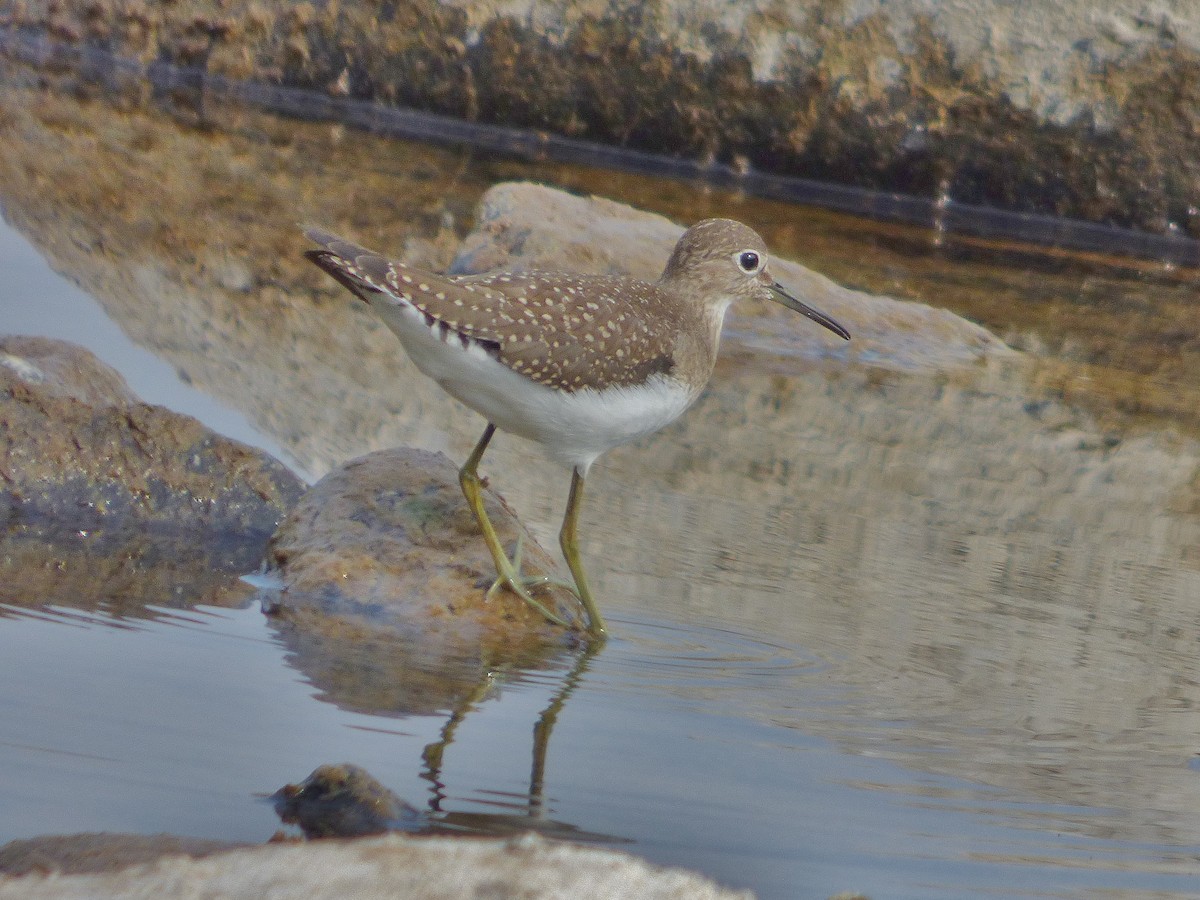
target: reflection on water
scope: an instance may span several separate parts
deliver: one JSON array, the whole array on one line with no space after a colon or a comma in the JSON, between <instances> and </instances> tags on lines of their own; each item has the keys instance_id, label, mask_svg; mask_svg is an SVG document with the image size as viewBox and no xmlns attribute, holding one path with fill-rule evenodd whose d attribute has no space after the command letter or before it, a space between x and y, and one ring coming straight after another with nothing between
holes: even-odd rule
<instances>
[{"instance_id":1,"label":"reflection on water","mask_svg":"<svg viewBox=\"0 0 1200 900\"><path fill-rule=\"evenodd\" d=\"M958 897L990 891L1006 896L1092 896L1099 888L1129 886L1187 893L1195 864L1171 844L1056 834L1063 820L1111 820L1111 813L1081 804L1052 804L949 777L909 772L871 753L847 754L813 733L829 718L855 718L854 693L832 683L836 670L804 663L805 651L771 642L755 654L754 639L701 621L695 627L622 619L614 639L585 666L546 672L512 672L468 708L395 720L344 711L314 698L309 685L283 664L283 651L256 610L200 610L132 623L52 610L17 614L0 626L0 677L26 686L18 699L5 693L6 732L0 744L0 791L7 801L0 841L45 832L125 830L262 842L278 826L264 793L327 760L353 760L432 818L435 830L493 834L531 824L556 833L613 842L661 862L693 866L731 884L755 886L765 897L826 897L849 886L879 897ZM743 714L743 676L773 693L783 721L771 724ZM729 684L720 679L717 652L696 666L693 646L712 634L736 646ZM802 662L768 678L757 662L790 656ZM647 663L649 654L672 647L682 648L673 662ZM541 758L536 750L549 709L556 718ZM654 669L653 686L637 691L637 670Z\"/></svg>"},{"instance_id":2,"label":"reflection on water","mask_svg":"<svg viewBox=\"0 0 1200 900\"><path fill-rule=\"evenodd\" d=\"M726 357L702 403L664 433L604 458L593 473L583 546L616 635L596 658L490 671L484 660L448 694L396 698L423 673L353 674L354 702L339 699L251 609L178 612L136 623L83 612L10 610L0 621L0 720L0 787L7 837L98 828L263 840L275 827L269 810L250 799L331 761L355 761L416 806L473 824L530 813L574 829L631 840L654 860L690 865L769 896L824 896L849 887L893 898L997 893L1093 896L1101 888L1188 894L1198 876L1200 782L1193 764L1200 702L1200 467L1194 273L1111 266L1110 261L998 256L984 245L934 247L928 235L626 176L603 176L603 190L686 220L724 214L756 223L772 245L847 282L968 312L1029 353L963 368L891 370L869 361L797 359L729 336ZM550 166L535 169L233 110L212 110L205 130L152 110L16 87L0 96L0 193L7 217L60 269L84 285L122 328L200 386L239 408L310 475L373 448L411 442L463 458L478 432L478 420L419 379L389 335L320 288L299 257L294 222L318 220L428 265L446 265L484 188L514 174L597 190L597 173ZM516 439L500 439L488 459L502 492L543 537L556 532L561 478Z\"/></svg>"}]
</instances>

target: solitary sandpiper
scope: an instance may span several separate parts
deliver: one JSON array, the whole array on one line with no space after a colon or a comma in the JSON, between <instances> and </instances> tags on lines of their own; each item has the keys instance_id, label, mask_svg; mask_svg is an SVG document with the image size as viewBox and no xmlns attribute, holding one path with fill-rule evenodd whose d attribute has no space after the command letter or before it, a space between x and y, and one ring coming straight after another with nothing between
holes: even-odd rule
<instances>
[{"instance_id":1,"label":"solitary sandpiper","mask_svg":"<svg viewBox=\"0 0 1200 900\"><path fill-rule=\"evenodd\" d=\"M710 218L690 227L678 241L660 278L653 283L625 277L541 272L446 276L407 266L316 228L305 232L320 247L306 256L369 305L398 337L418 368L453 396L485 417L489 424L460 472L461 487L480 525L499 575L492 590L505 585L555 623L566 624L534 597L531 590L549 580L520 574L520 547L510 560L486 515L477 467L497 427L544 445L551 456L572 469L572 481L559 541L593 634L605 632L579 556L577 528L585 478L592 463L608 449L660 429L678 417L697 399L712 373L725 311L735 299L757 297L775 300L849 340L850 334L837 322L787 293L769 274L766 244L752 229L736 221Z\"/></svg>"}]
</instances>

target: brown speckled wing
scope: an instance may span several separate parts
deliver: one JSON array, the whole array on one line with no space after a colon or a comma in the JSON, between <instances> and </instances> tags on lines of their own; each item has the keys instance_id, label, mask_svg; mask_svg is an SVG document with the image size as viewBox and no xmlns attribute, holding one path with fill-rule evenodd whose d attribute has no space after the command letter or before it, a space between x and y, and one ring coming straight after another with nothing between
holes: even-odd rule
<instances>
[{"instance_id":1,"label":"brown speckled wing","mask_svg":"<svg viewBox=\"0 0 1200 900\"><path fill-rule=\"evenodd\" d=\"M652 305L664 301L654 285L611 277L534 272L516 275L502 274L455 279L458 283L503 293L505 301L490 308L502 315L491 334L499 346L499 359L512 369L542 384L569 391L604 386L626 386L640 383L653 374L673 371L672 344L647 323Z\"/></svg>"},{"instance_id":2,"label":"brown speckled wing","mask_svg":"<svg viewBox=\"0 0 1200 900\"><path fill-rule=\"evenodd\" d=\"M427 326L440 331L444 340L453 331L465 344L475 341L506 366L540 384L570 392L590 387L635 385L655 373L668 373L674 368L670 342L646 324L652 304L665 302L654 285L610 277L539 273L446 277L394 262L326 232L312 228L305 233L323 248L309 253L309 258L354 293L373 304L382 302L411 307L423 314Z\"/></svg>"}]
</instances>

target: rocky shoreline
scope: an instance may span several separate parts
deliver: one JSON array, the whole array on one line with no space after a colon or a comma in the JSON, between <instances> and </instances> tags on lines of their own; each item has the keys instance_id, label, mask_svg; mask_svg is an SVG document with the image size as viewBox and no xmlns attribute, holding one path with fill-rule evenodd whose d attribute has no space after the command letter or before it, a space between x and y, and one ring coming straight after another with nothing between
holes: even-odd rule
<instances>
[{"instance_id":1,"label":"rocky shoreline","mask_svg":"<svg viewBox=\"0 0 1200 900\"><path fill-rule=\"evenodd\" d=\"M933 4L920 0L862 6L818 0L789 4L590 3L585 0L566 4L415 0L380 10L372 4L250 4L236 11L217 0L181 0L168 4L99 1L7 0L0 2L0 26L44 32L65 45L96 47L133 61L160 61L236 79L291 86L440 113L465 121L504 125L779 175L793 175L890 192L1129 226L1157 234L1200 235L1200 167L1195 124L1200 56L1200 13L1184 0L1109 2L1101 12L1085 0L1045 0L1016 7L1000 0Z\"/></svg>"}]
</instances>

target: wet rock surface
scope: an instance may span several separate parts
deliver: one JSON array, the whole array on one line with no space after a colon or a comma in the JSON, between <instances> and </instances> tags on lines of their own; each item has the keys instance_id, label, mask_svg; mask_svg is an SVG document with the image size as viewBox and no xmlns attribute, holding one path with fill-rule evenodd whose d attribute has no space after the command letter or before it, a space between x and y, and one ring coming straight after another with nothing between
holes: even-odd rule
<instances>
[{"instance_id":1,"label":"wet rock surface","mask_svg":"<svg viewBox=\"0 0 1200 900\"><path fill-rule=\"evenodd\" d=\"M0 338L0 468L3 472L2 508L9 518L47 519L86 528L117 519L155 521L167 527L232 530L265 537L270 534L284 511L298 498L303 486L283 465L259 451L215 434L193 418L135 400L119 377L83 349L40 339Z\"/></svg>"},{"instance_id":2,"label":"wet rock surface","mask_svg":"<svg viewBox=\"0 0 1200 900\"><path fill-rule=\"evenodd\" d=\"M578 640L574 633L552 625L507 589L485 596L496 575L493 562L458 484L457 468L443 454L399 447L353 460L327 475L306 493L272 539L268 556L271 574L279 579L283 589L264 600L297 667L333 701L352 709L389 714L428 712L452 706L475 689L496 663L534 665L553 659ZM511 552L522 535L523 572L530 575L557 573L555 565L496 494L487 489L484 503L501 541ZM553 585L538 592L540 599L570 617L579 606L572 593Z\"/></svg>"},{"instance_id":3,"label":"wet rock surface","mask_svg":"<svg viewBox=\"0 0 1200 900\"><path fill-rule=\"evenodd\" d=\"M53 603L136 612L146 604L241 603L250 593L235 583L236 575L257 567L266 542L282 515L298 497L304 486L285 467L265 454L215 434L194 419L137 401L117 374L79 346L38 338L0 337L0 513L4 518L0 567L13 577L3 578L0 601L21 605Z\"/></svg>"},{"instance_id":4,"label":"wet rock surface","mask_svg":"<svg viewBox=\"0 0 1200 900\"><path fill-rule=\"evenodd\" d=\"M524 812L480 812L440 809L442 754L450 744L455 722L462 719L452 716L440 741L425 748L426 776L437 793L431 797L428 811L419 811L359 766L345 763L321 765L299 784L287 784L270 797L283 823L298 826L308 840L365 836L390 832L482 837L511 837L535 831L540 836L587 843L602 842L615 846L630 841L616 835L591 833L546 815L545 798L540 793L544 774L537 760L544 762L544 747L534 753L535 772ZM541 726L548 736L549 723L543 720Z\"/></svg>"},{"instance_id":5,"label":"wet rock surface","mask_svg":"<svg viewBox=\"0 0 1200 900\"><path fill-rule=\"evenodd\" d=\"M286 785L271 795L276 811L284 823L299 825L306 838L356 837L393 831L413 830L423 824L424 820L420 812L375 779L366 770L351 764L318 766L302 783Z\"/></svg>"}]
</instances>

